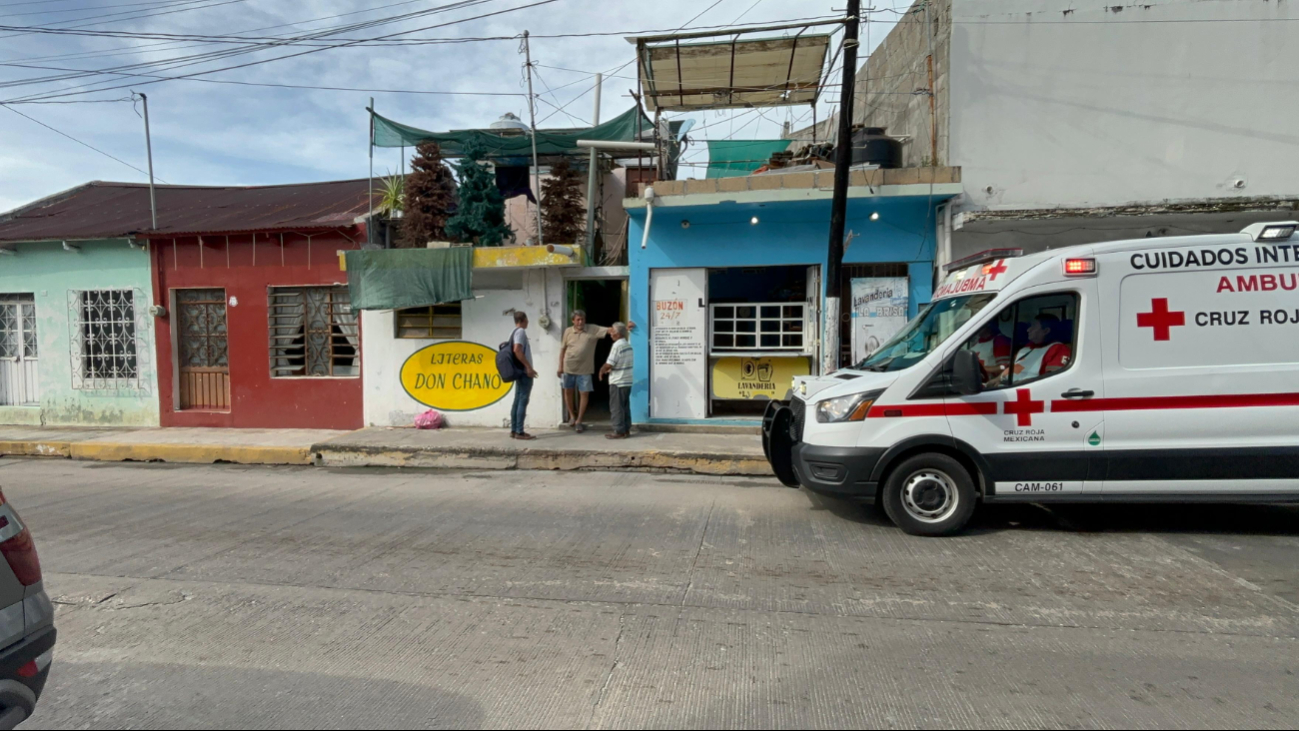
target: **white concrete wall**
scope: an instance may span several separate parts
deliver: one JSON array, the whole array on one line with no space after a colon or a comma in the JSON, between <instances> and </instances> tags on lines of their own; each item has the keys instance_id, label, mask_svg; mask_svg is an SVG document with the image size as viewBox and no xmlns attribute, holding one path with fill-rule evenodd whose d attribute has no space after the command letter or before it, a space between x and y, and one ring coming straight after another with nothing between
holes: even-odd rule
<instances>
[{"instance_id":1,"label":"white concrete wall","mask_svg":"<svg viewBox=\"0 0 1299 731\"><path fill-rule=\"evenodd\" d=\"M1157 0L1142 4L1080 3L1075 0L952 0L950 164L962 167L966 209L1005 209L1102 206L1212 198L1292 196L1299 194L1299 98L1292 93L1299 81L1296 22L1275 22L1279 18L1299 19L1299 3L1292 0Z\"/></svg>"},{"instance_id":2,"label":"white concrete wall","mask_svg":"<svg viewBox=\"0 0 1299 731\"><path fill-rule=\"evenodd\" d=\"M482 298L463 302L461 340L480 343L494 349L511 335L514 325L509 309L521 309L530 316L528 332L535 366L540 376L533 388L526 425L530 428L551 427L562 421L562 406L559 383L556 376L562 331L564 282L558 269L496 271L476 270L474 274L475 293ZM429 408L411 398L401 386L400 369L405 360L417 350L440 341L429 339L397 339L394 335L394 311L364 311L362 315L362 337L365 423L369 426L411 426L415 415ZM450 427L508 427L513 391L493 405L475 411L443 413ZM549 330L543 330L539 322L544 300L548 298L551 322Z\"/></svg>"}]
</instances>

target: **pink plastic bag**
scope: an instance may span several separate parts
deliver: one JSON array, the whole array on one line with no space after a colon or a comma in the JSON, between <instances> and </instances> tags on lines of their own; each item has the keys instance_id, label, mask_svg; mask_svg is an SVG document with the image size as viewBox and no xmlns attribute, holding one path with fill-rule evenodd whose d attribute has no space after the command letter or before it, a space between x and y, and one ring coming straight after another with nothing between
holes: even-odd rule
<instances>
[{"instance_id":1,"label":"pink plastic bag","mask_svg":"<svg viewBox=\"0 0 1299 731\"><path fill-rule=\"evenodd\" d=\"M415 417L414 424L417 429L440 429L444 427L445 423L443 415L434 410L429 410L419 414Z\"/></svg>"}]
</instances>

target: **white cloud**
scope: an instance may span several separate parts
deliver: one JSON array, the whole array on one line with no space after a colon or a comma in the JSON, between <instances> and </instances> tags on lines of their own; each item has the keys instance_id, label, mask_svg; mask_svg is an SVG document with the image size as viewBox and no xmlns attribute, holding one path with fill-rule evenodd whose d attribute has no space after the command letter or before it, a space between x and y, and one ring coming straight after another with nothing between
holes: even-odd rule
<instances>
[{"instance_id":1,"label":"white cloud","mask_svg":"<svg viewBox=\"0 0 1299 731\"><path fill-rule=\"evenodd\" d=\"M149 97L156 175L175 184L264 184L362 177L368 172L366 103L374 95L379 113L429 130L485 127L507 110L527 119L524 97L444 96L268 88L187 81L144 84L149 78L104 77L0 88L0 101L94 83L96 88L136 82ZM335 49L212 75L212 79L291 84L424 90L524 92L517 40L475 43ZM144 175L0 108L0 211L94 179L139 181ZM670 29L684 24L707 6L700 0L657 0L648 14L644 3L604 0L562 0L557 3L411 35L415 37L514 35L527 29L534 35ZM147 32L229 34L396 3L352 0L245 1L88 27L93 29ZM6 39L0 62L80 69L101 69L228 48L191 43L28 34ZM146 168L143 124L128 102L108 104L26 104L16 109L141 168ZM536 82L546 101L563 105L591 88L590 72L607 70L633 60L633 48L620 36L555 39L533 38L532 49L543 81L556 91L551 96ZM745 23L829 15L836 0L761 0L725 0L692 23L696 26L729 24L743 12ZM75 19L118 11L94 0L70 0L65 3L0 7L0 25L76 25ZM393 33L526 4L529 0L498 0L477 6L342 35L351 38ZM448 0L422 0L336 19L259 32L254 35L310 30L428 9ZM601 113L604 120L629 108L628 89L636 88L631 64L605 83ZM177 75L296 53L306 48L287 47L151 73ZM745 127L737 138L778 136L780 120L806 114L807 109L766 111L767 120ZM61 72L0 65L0 84ZM538 119L550 116L544 126L571 126L575 122L546 103L538 104ZM376 150L376 174L400 167L399 152ZM572 116L589 121L592 101L589 93L567 107ZM7 12L74 9L80 12L3 17ZM131 54L26 60L35 57L124 51ZM123 88L68 99L115 98L129 93ZM700 124L718 119L711 113L697 116Z\"/></svg>"}]
</instances>

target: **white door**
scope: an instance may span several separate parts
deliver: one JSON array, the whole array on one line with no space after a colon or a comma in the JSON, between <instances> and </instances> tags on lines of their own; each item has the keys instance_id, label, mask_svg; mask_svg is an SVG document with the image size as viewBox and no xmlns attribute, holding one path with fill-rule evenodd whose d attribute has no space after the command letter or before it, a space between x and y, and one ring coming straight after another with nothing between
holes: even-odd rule
<instances>
[{"instance_id":1,"label":"white door","mask_svg":"<svg viewBox=\"0 0 1299 731\"><path fill-rule=\"evenodd\" d=\"M819 264L807 267L806 284L806 304L804 312L804 353L809 356L815 370L820 364L821 343L820 338L820 325L822 296Z\"/></svg>"},{"instance_id":2,"label":"white door","mask_svg":"<svg viewBox=\"0 0 1299 731\"><path fill-rule=\"evenodd\" d=\"M33 295L27 294L0 295L0 405L39 405L40 400L37 353L38 346Z\"/></svg>"},{"instance_id":3,"label":"white door","mask_svg":"<svg viewBox=\"0 0 1299 731\"><path fill-rule=\"evenodd\" d=\"M708 395L707 372L707 270L702 268L685 269L654 269L650 274L651 319L650 328L650 417L660 419L703 419L707 417Z\"/></svg>"},{"instance_id":4,"label":"white door","mask_svg":"<svg viewBox=\"0 0 1299 731\"><path fill-rule=\"evenodd\" d=\"M1033 499L1101 491L1104 477L1104 413L1088 406L1103 403L1101 328L1095 280L1082 280L1069 286L1031 291L1007 306L964 346L979 353L989 378L982 394L948 397L945 409L953 435L982 454L997 499ZM995 375L1005 368L1009 375Z\"/></svg>"}]
</instances>

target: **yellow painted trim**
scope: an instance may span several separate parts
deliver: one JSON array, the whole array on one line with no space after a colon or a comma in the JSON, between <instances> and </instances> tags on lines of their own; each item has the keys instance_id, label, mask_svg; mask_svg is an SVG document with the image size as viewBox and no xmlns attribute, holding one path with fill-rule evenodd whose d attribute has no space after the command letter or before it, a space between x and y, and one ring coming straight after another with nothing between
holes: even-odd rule
<instances>
[{"instance_id":1,"label":"yellow painted trim","mask_svg":"<svg viewBox=\"0 0 1299 731\"><path fill-rule=\"evenodd\" d=\"M508 268L550 266L585 266L585 258L583 250L577 245L571 245L575 252L572 256L549 253L545 247L533 246L487 247L475 247L473 253L473 267L478 268Z\"/></svg>"}]
</instances>

